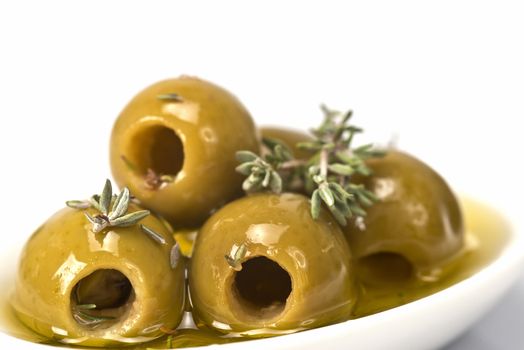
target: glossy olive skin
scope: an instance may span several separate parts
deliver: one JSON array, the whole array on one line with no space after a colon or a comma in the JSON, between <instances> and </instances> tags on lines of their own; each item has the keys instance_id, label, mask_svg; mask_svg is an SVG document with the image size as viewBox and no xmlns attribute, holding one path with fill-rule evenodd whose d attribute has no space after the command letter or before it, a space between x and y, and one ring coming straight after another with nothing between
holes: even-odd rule
<instances>
[{"instance_id":1,"label":"glossy olive skin","mask_svg":"<svg viewBox=\"0 0 524 350\"><path fill-rule=\"evenodd\" d=\"M307 133L297 130L292 129L273 126L262 126L260 130L262 137L267 137L277 139L281 141L292 150L294 157L298 159L307 159L311 157L312 153L299 148L297 146L298 143L303 142L312 141L314 138Z\"/></svg>"},{"instance_id":2,"label":"glossy olive skin","mask_svg":"<svg viewBox=\"0 0 524 350\"><path fill-rule=\"evenodd\" d=\"M412 156L396 150L388 150L386 157L369 160L367 163L374 173L370 177L355 179L364 184L379 198L379 202L367 209L367 214L363 222L366 228L362 230L351 224L345 229L352 251L358 260L379 253L395 253L405 258L412 266L419 277L430 275L437 268L458 254L463 247L464 229L462 214L457 199L444 179L434 170L424 163ZM396 260L388 263L395 264L402 263ZM388 264L387 260L378 265Z\"/></svg>"},{"instance_id":3,"label":"glossy olive skin","mask_svg":"<svg viewBox=\"0 0 524 350\"><path fill-rule=\"evenodd\" d=\"M121 113L114 125L110 145L110 159L113 176L120 187L128 186L131 191L145 206L159 213L176 227L193 227L201 225L211 212L232 199L242 195L241 184L244 178L234 170L237 165L235 154L237 150L248 150L258 152L258 134L253 121L247 110L232 94L218 86L198 78L184 76L159 82L148 87L133 98ZM144 178L149 168L159 175L173 175L175 180L156 188L147 187ZM164 94L175 94L179 97L175 100L159 99Z\"/></svg>"},{"instance_id":4,"label":"glossy olive skin","mask_svg":"<svg viewBox=\"0 0 524 350\"><path fill-rule=\"evenodd\" d=\"M189 268L189 282L193 308L193 315L198 325L210 327L222 332L256 336L287 333L302 329L312 328L348 319L356 300L356 294L350 248L339 227L325 211L318 220L311 219L309 199L299 194L284 193L280 195L270 194L257 194L234 201L222 208L209 219L198 234ZM246 306L236 289L236 277L247 269L248 263L263 256L276 263L289 274L291 281L291 291L278 312L270 313ZM237 272L229 265L224 256L243 243L247 246L246 255L241 259L243 271ZM257 276L263 273L262 269L254 272L252 284L257 285ZM270 285L278 282L270 276Z\"/></svg>"},{"instance_id":5,"label":"glossy olive skin","mask_svg":"<svg viewBox=\"0 0 524 350\"><path fill-rule=\"evenodd\" d=\"M174 243L170 229L159 219L151 215L143 219L141 223L153 229L164 237L166 244L157 243L141 231L138 225L127 227L109 228L96 234L91 231L91 226L84 216L84 210L65 208L56 213L33 234L23 250L16 279L16 287L11 299L11 303L19 319L32 330L47 337L64 343L100 347L145 342L163 335L158 327L163 326L169 329L177 326L181 321L185 297L184 261L180 260L174 270L170 263L170 250ZM81 324L74 318L72 309L77 304L116 302L112 295L115 291L115 287L94 284L92 277L109 269L121 272L131 283L132 291L127 300L121 300L119 309L113 309L117 317L96 327ZM129 212L141 209L131 203ZM97 214L93 209L86 209L92 215ZM76 296L80 294L85 300L79 301Z\"/></svg>"}]
</instances>

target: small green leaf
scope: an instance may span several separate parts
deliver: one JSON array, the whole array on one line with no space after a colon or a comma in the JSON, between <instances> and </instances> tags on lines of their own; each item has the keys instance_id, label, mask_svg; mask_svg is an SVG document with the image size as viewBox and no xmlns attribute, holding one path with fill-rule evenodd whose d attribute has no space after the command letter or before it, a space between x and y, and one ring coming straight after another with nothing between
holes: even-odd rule
<instances>
[{"instance_id":1,"label":"small green leaf","mask_svg":"<svg viewBox=\"0 0 524 350\"><path fill-rule=\"evenodd\" d=\"M336 193L338 193L342 198L347 199L352 199L354 196L346 191L341 185L335 182L329 182L328 186Z\"/></svg>"},{"instance_id":2,"label":"small green leaf","mask_svg":"<svg viewBox=\"0 0 524 350\"><path fill-rule=\"evenodd\" d=\"M269 185L271 178L272 171L271 170L267 170L264 175L264 177L261 183L261 184L263 188L267 188Z\"/></svg>"},{"instance_id":3,"label":"small green leaf","mask_svg":"<svg viewBox=\"0 0 524 350\"><path fill-rule=\"evenodd\" d=\"M253 172L246 178L242 185L243 190L247 192L247 191L251 191L260 188L261 184L263 180L263 176L261 174Z\"/></svg>"},{"instance_id":4,"label":"small green leaf","mask_svg":"<svg viewBox=\"0 0 524 350\"><path fill-rule=\"evenodd\" d=\"M175 93L169 93L165 94L161 94L157 96L157 99L164 101L175 102L183 102L183 100L181 96Z\"/></svg>"},{"instance_id":5,"label":"small green leaf","mask_svg":"<svg viewBox=\"0 0 524 350\"><path fill-rule=\"evenodd\" d=\"M374 145L372 144L367 144L356 148L353 152L363 159L366 159L374 157L383 157L386 153L386 151L382 149L376 149Z\"/></svg>"},{"instance_id":6,"label":"small green leaf","mask_svg":"<svg viewBox=\"0 0 524 350\"><path fill-rule=\"evenodd\" d=\"M87 201L71 200L70 201L66 201L66 205L71 208L80 210L89 208L91 207L91 203Z\"/></svg>"},{"instance_id":7,"label":"small green leaf","mask_svg":"<svg viewBox=\"0 0 524 350\"><path fill-rule=\"evenodd\" d=\"M98 316L90 315L84 311L92 310L96 308L96 304L84 304L82 305L76 305L74 308L72 313L75 320L81 324L86 325L94 325L114 319L114 317L108 316Z\"/></svg>"},{"instance_id":8,"label":"small green leaf","mask_svg":"<svg viewBox=\"0 0 524 350\"><path fill-rule=\"evenodd\" d=\"M179 261L181 257L181 253L178 242L176 242L172 247L170 251L170 265L172 269L175 269L178 265Z\"/></svg>"},{"instance_id":9,"label":"small green leaf","mask_svg":"<svg viewBox=\"0 0 524 350\"><path fill-rule=\"evenodd\" d=\"M255 184L248 178L247 178L243 181L242 186L243 191L248 192L252 190L255 186Z\"/></svg>"},{"instance_id":10,"label":"small green leaf","mask_svg":"<svg viewBox=\"0 0 524 350\"><path fill-rule=\"evenodd\" d=\"M136 166L125 156L123 155L120 156L121 159L125 164L128 169L134 172L138 171L137 170Z\"/></svg>"},{"instance_id":11,"label":"small green leaf","mask_svg":"<svg viewBox=\"0 0 524 350\"><path fill-rule=\"evenodd\" d=\"M255 160L260 157L251 151L237 151L236 153L236 157L237 161L242 162L240 163L250 162Z\"/></svg>"},{"instance_id":12,"label":"small green leaf","mask_svg":"<svg viewBox=\"0 0 524 350\"><path fill-rule=\"evenodd\" d=\"M348 110L341 121L341 124L345 124L349 121L353 114L353 111L352 110Z\"/></svg>"},{"instance_id":13,"label":"small green leaf","mask_svg":"<svg viewBox=\"0 0 524 350\"><path fill-rule=\"evenodd\" d=\"M362 191L360 191L356 193L356 195L359 201L365 206L369 207L373 205L373 201L369 199L366 195L364 195Z\"/></svg>"},{"instance_id":14,"label":"small green leaf","mask_svg":"<svg viewBox=\"0 0 524 350\"><path fill-rule=\"evenodd\" d=\"M335 208L345 217L351 217L352 215L350 208L346 201L339 198L335 197Z\"/></svg>"},{"instance_id":15,"label":"small green leaf","mask_svg":"<svg viewBox=\"0 0 524 350\"><path fill-rule=\"evenodd\" d=\"M366 189L363 189L362 191L362 195L369 199L370 201L374 202L378 202L379 200L379 199L373 192Z\"/></svg>"},{"instance_id":16,"label":"small green leaf","mask_svg":"<svg viewBox=\"0 0 524 350\"><path fill-rule=\"evenodd\" d=\"M109 224L105 217L98 215L94 217L92 217L89 213L85 212L84 213L85 216L92 225L92 230L95 234L96 233L100 232L106 228Z\"/></svg>"},{"instance_id":17,"label":"small green leaf","mask_svg":"<svg viewBox=\"0 0 524 350\"><path fill-rule=\"evenodd\" d=\"M242 243L236 250L234 256L235 260L239 261L244 258L247 252L247 248L246 244Z\"/></svg>"},{"instance_id":18,"label":"small green leaf","mask_svg":"<svg viewBox=\"0 0 524 350\"><path fill-rule=\"evenodd\" d=\"M150 214L150 211L146 210L140 210L117 218L111 221L110 220L110 225L113 226L126 227L131 226L137 223L141 220L146 217Z\"/></svg>"},{"instance_id":19,"label":"small green leaf","mask_svg":"<svg viewBox=\"0 0 524 350\"><path fill-rule=\"evenodd\" d=\"M282 179L279 174L275 171L272 171L271 173L270 188L272 192L277 194L281 193L282 189Z\"/></svg>"},{"instance_id":20,"label":"small green leaf","mask_svg":"<svg viewBox=\"0 0 524 350\"><path fill-rule=\"evenodd\" d=\"M365 154L370 151L373 147L373 144L366 144L361 146L360 146L354 149L353 152L356 154Z\"/></svg>"},{"instance_id":21,"label":"small green leaf","mask_svg":"<svg viewBox=\"0 0 524 350\"><path fill-rule=\"evenodd\" d=\"M357 172L364 176L368 176L371 175L371 171L366 165L362 164L361 166L357 167L356 172Z\"/></svg>"},{"instance_id":22,"label":"small green leaf","mask_svg":"<svg viewBox=\"0 0 524 350\"><path fill-rule=\"evenodd\" d=\"M348 151L336 151L335 154L336 158L342 162L347 164L352 165L353 163L353 159L354 159L351 155L346 152Z\"/></svg>"},{"instance_id":23,"label":"small green leaf","mask_svg":"<svg viewBox=\"0 0 524 350\"><path fill-rule=\"evenodd\" d=\"M278 159L282 161L286 161L291 159L293 158L292 154L284 145L280 144L279 144L275 146L274 151L274 152Z\"/></svg>"},{"instance_id":24,"label":"small green leaf","mask_svg":"<svg viewBox=\"0 0 524 350\"><path fill-rule=\"evenodd\" d=\"M354 126L348 126L347 125L346 130L353 134L360 133L362 133L364 130L362 128Z\"/></svg>"},{"instance_id":25,"label":"small green leaf","mask_svg":"<svg viewBox=\"0 0 524 350\"><path fill-rule=\"evenodd\" d=\"M174 348L173 343L173 335L169 335L167 338L166 343L166 348L168 349L172 349Z\"/></svg>"},{"instance_id":26,"label":"small green leaf","mask_svg":"<svg viewBox=\"0 0 524 350\"><path fill-rule=\"evenodd\" d=\"M106 179L106 180L102 193L101 193L99 202L100 210L102 214L107 215L108 213L112 198L112 187L111 183L109 179Z\"/></svg>"},{"instance_id":27,"label":"small green leaf","mask_svg":"<svg viewBox=\"0 0 524 350\"><path fill-rule=\"evenodd\" d=\"M347 221L343 214L335 207L329 207L330 211L337 221L341 226L346 226L347 222Z\"/></svg>"},{"instance_id":28,"label":"small green leaf","mask_svg":"<svg viewBox=\"0 0 524 350\"><path fill-rule=\"evenodd\" d=\"M308 168L308 172L309 176L311 176L318 175L320 172L320 167L317 165L313 165Z\"/></svg>"},{"instance_id":29,"label":"small green leaf","mask_svg":"<svg viewBox=\"0 0 524 350\"><path fill-rule=\"evenodd\" d=\"M323 148L323 143L321 142L316 142L310 141L312 142L301 142L297 143L296 147L303 150L312 151L318 151Z\"/></svg>"},{"instance_id":30,"label":"small green leaf","mask_svg":"<svg viewBox=\"0 0 524 350\"><path fill-rule=\"evenodd\" d=\"M339 163L329 164L328 169L332 172L341 175L346 176L350 176L354 173L354 169L350 166Z\"/></svg>"},{"instance_id":31,"label":"small green leaf","mask_svg":"<svg viewBox=\"0 0 524 350\"><path fill-rule=\"evenodd\" d=\"M146 225L140 224L140 229L145 233L153 240L158 243L163 245L166 244L166 241L163 236L152 229Z\"/></svg>"},{"instance_id":32,"label":"small green leaf","mask_svg":"<svg viewBox=\"0 0 524 350\"><path fill-rule=\"evenodd\" d=\"M318 189L319 189L319 192L320 196L324 202L325 202L328 207L332 207L334 205L334 201L335 201L332 193L328 186L324 184L321 184Z\"/></svg>"},{"instance_id":33,"label":"small green leaf","mask_svg":"<svg viewBox=\"0 0 524 350\"><path fill-rule=\"evenodd\" d=\"M246 162L239 165L235 168L236 171L241 174L246 175L246 176L250 174L255 164L254 162Z\"/></svg>"},{"instance_id":34,"label":"small green leaf","mask_svg":"<svg viewBox=\"0 0 524 350\"><path fill-rule=\"evenodd\" d=\"M109 220L113 220L123 215L127 212L130 198L130 194L129 190L126 186L119 194L116 199L113 205L113 207L109 215Z\"/></svg>"},{"instance_id":35,"label":"small green leaf","mask_svg":"<svg viewBox=\"0 0 524 350\"><path fill-rule=\"evenodd\" d=\"M241 262L243 260L247 253L247 247L245 243L243 243L239 246L234 246L231 251L229 255L225 255L225 258L227 262L233 269L237 271L241 271L242 267Z\"/></svg>"},{"instance_id":36,"label":"small green leaf","mask_svg":"<svg viewBox=\"0 0 524 350\"><path fill-rule=\"evenodd\" d=\"M358 204L352 203L354 204L349 204L350 209L353 214L359 216L366 216L366 211L361 208Z\"/></svg>"},{"instance_id":37,"label":"small green leaf","mask_svg":"<svg viewBox=\"0 0 524 350\"><path fill-rule=\"evenodd\" d=\"M265 146L274 152L276 156L282 160L288 160L293 158L293 153L286 143L285 143L281 140L274 138L267 137L263 137L262 140L263 145Z\"/></svg>"},{"instance_id":38,"label":"small green leaf","mask_svg":"<svg viewBox=\"0 0 524 350\"><path fill-rule=\"evenodd\" d=\"M93 195L89 200L93 208L94 208L100 212L102 212L99 202L100 200L100 196L98 195Z\"/></svg>"},{"instance_id":39,"label":"small green leaf","mask_svg":"<svg viewBox=\"0 0 524 350\"><path fill-rule=\"evenodd\" d=\"M83 214L85 215L85 216L92 225L93 223L93 225L97 223L93 217L88 213L87 212Z\"/></svg>"},{"instance_id":40,"label":"small green leaf","mask_svg":"<svg viewBox=\"0 0 524 350\"><path fill-rule=\"evenodd\" d=\"M326 179L323 176L319 175L316 175L312 176L313 181L318 184L320 184L324 182L325 182Z\"/></svg>"},{"instance_id":41,"label":"small green leaf","mask_svg":"<svg viewBox=\"0 0 524 350\"><path fill-rule=\"evenodd\" d=\"M313 193L311 199L311 214L313 218L314 219L318 219L318 218L320 214L321 200L318 189L316 189Z\"/></svg>"}]
</instances>

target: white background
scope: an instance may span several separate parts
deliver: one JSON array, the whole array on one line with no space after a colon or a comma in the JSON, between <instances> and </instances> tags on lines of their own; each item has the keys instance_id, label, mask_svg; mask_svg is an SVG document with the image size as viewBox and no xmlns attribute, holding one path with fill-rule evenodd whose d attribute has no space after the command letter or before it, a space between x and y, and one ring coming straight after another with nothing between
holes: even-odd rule
<instances>
[{"instance_id":1,"label":"white background","mask_svg":"<svg viewBox=\"0 0 524 350\"><path fill-rule=\"evenodd\" d=\"M183 74L197 75L222 85L239 96L259 124L277 123L304 129L316 124L320 117L318 106L321 101L339 109L353 108L356 122L367 130L361 141L374 140L384 144L394 135L399 135L400 147L426 160L443 174L458 192L473 195L507 211L522 208L523 145L521 121L524 114L524 10L518 1L390 1L334 2L170 1L0 1L0 179L1 189L2 251L17 249L20 243L67 199L82 198L98 190L109 173L108 156L109 135L114 118L136 92L158 80ZM515 349L524 346L524 336L518 327L524 323L524 277L505 300L473 330L447 349Z\"/></svg>"}]
</instances>

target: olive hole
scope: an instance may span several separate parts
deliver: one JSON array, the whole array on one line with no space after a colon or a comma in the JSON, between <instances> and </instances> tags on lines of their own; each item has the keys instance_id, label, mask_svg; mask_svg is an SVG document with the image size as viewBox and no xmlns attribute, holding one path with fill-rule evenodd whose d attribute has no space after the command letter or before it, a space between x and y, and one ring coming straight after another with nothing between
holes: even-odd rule
<instances>
[{"instance_id":1,"label":"olive hole","mask_svg":"<svg viewBox=\"0 0 524 350\"><path fill-rule=\"evenodd\" d=\"M288 298L292 290L291 279L287 271L282 268L279 264L265 257L255 257L242 263L242 269L235 274L233 284L233 294L238 305L246 316L257 319L266 319L274 317L281 313L284 309Z\"/></svg>"},{"instance_id":2,"label":"olive hole","mask_svg":"<svg viewBox=\"0 0 524 350\"><path fill-rule=\"evenodd\" d=\"M357 265L357 272L360 280L367 284L374 285L379 285L404 283L411 279L414 274L414 270L412 264L403 256L399 254L390 252L382 252L369 255L359 259Z\"/></svg>"},{"instance_id":3,"label":"olive hole","mask_svg":"<svg viewBox=\"0 0 524 350\"><path fill-rule=\"evenodd\" d=\"M79 281L74 287L71 294L71 309L73 317L80 325L92 328L106 328L110 326L127 314L134 300L135 296L133 288L127 277L119 271L112 269L102 269L94 272Z\"/></svg>"},{"instance_id":4,"label":"olive hole","mask_svg":"<svg viewBox=\"0 0 524 350\"><path fill-rule=\"evenodd\" d=\"M165 175L176 176L182 168L184 161L184 152L182 140L172 129L162 126L153 126L142 130L134 137L133 142L130 146L133 152L129 155L129 159L131 167L136 167L136 170L142 174L146 174L151 169L156 175Z\"/></svg>"}]
</instances>

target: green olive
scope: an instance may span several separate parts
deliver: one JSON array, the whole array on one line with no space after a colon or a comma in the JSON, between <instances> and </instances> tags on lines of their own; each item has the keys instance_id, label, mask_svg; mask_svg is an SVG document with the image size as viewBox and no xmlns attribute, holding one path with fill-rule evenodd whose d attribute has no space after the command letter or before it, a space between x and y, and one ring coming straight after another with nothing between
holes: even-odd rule
<instances>
[{"instance_id":1,"label":"green olive","mask_svg":"<svg viewBox=\"0 0 524 350\"><path fill-rule=\"evenodd\" d=\"M200 225L216 208L241 195L242 176L234 171L237 164L235 153L239 150L258 151L257 131L247 110L232 94L213 84L196 78L184 77L159 82L147 88L134 97L121 113L114 125L110 146L110 163L115 180L121 187L126 186L145 206L161 214L176 227L194 227Z\"/></svg>"},{"instance_id":2,"label":"green olive","mask_svg":"<svg viewBox=\"0 0 524 350\"><path fill-rule=\"evenodd\" d=\"M385 157L373 159L367 162L373 173L368 177L355 180L362 183L378 197L379 201L367 209L367 215L356 225L350 225L345 229L352 251L357 259L358 275L364 282L375 284L407 281L413 277L432 278L441 266L459 253L463 245L464 236L463 221L458 201L448 185L440 175L427 165L410 155L390 149Z\"/></svg>"},{"instance_id":3,"label":"green olive","mask_svg":"<svg viewBox=\"0 0 524 350\"><path fill-rule=\"evenodd\" d=\"M310 135L301 131L290 129L285 128L264 126L260 128L261 133L263 137L267 137L277 139L281 141L292 150L294 156L298 159L309 159L312 155L312 153L299 148L296 145L301 142L313 141L313 137Z\"/></svg>"},{"instance_id":4,"label":"green olive","mask_svg":"<svg viewBox=\"0 0 524 350\"><path fill-rule=\"evenodd\" d=\"M321 216L318 220L311 219L309 199L299 194L286 193L281 195L269 194L257 194L234 201L225 206L208 219L197 236L189 271L189 281L194 317L198 325L210 327L223 332L237 332L244 335L256 336L288 333L293 331L321 326L349 318L356 300L356 293L350 249L339 227L326 212L322 211Z\"/></svg>"},{"instance_id":5,"label":"green olive","mask_svg":"<svg viewBox=\"0 0 524 350\"><path fill-rule=\"evenodd\" d=\"M150 215L139 222L159 233L165 240L165 244L154 241L140 229L139 224L127 227L112 227L98 233L93 233L84 213L96 214L95 209L79 210L65 208L55 214L36 231L27 243L22 253L14 292L11 302L18 317L27 327L44 336L69 344L89 346L103 346L144 342L157 338L163 334L159 328L164 327L170 329L176 327L182 319L185 295L184 264L183 259L173 268L170 261L170 252L174 242L170 229L157 217ZM130 204L130 212L140 209L136 204Z\"/></svg>"}]
</instances>

